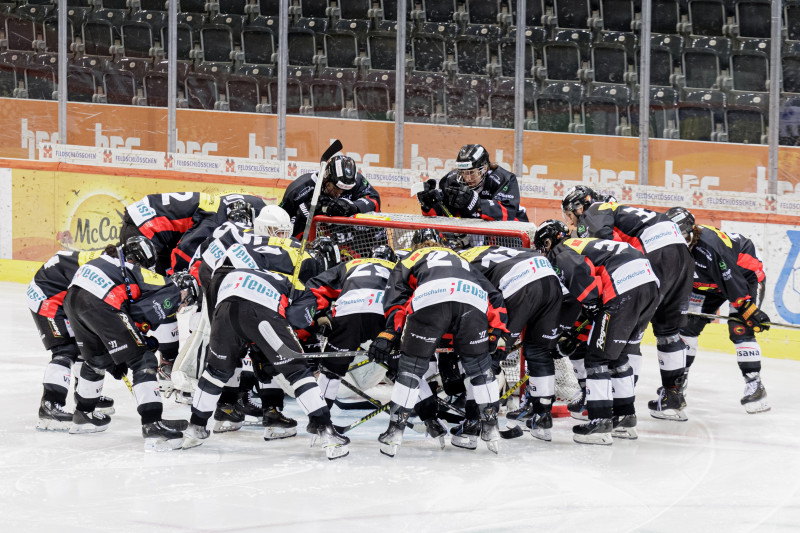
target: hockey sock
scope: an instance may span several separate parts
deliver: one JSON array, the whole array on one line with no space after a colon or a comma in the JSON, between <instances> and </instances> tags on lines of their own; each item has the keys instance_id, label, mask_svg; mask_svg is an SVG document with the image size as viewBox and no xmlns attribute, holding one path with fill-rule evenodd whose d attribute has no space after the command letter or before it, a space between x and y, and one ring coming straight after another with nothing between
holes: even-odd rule
<instances>
[{"instance_id":1,"label":"hockey sock","mask_svg":"<svg viewBox=\"0 0 800 533\"><path fill-rule=\"evenodd\" d=\"M137 411L139 414L143 425L157 421L161 419L163 411L163 406L156 374L158 364L158 360L153 352L147 351L139 360L129 363L129 366L133 372L133 393L137 403Z\"/></svg>"},{"instance_id":2,"label":"hockey sock","mask_svg":"<svg viewBox=\"0 0 800 533\"><path fill-rule=\"evenodd\" d=\"M268 382L258 382L258 395L261 400L263 409L271 408L273 407L282 410L284 406L284 392L275 379L272 379Z\"/></svg>"},{"instance_id":3,"label":"hockey sock","mask_svg":"<svg viewBox=\"0 0 800 533\"><path fill-rule=\"evenodd\" d=\"M42 399L46 401L50 401L62 405L66 404L67 397L71 380L71 371L72 361L68 358L60 356L55 356L46 367L43 379L43 387L44 391Z\"/></svg>"},{"instance_id":4,"label":"hockey sock","mask_svg":"<svg viewBox=\"0 0 800 533\"><path fill-rule=\"evenodd\" d=\"M80 369L80 378L77 382L75 393L76 409L85 412L89 412L94 410L102 393L105 370L96 370L84 362Z\"/></svg>"},{"instance_id":5,"label":"hockey sock","mask_svg":"<svg viewBox=\"0 0 800 533\"><path fill-rule=\"evenodd\" d=\"M339 388L342 380L336 375L323 372L318 377L317 383L322 393L323 397L328 403L329 408L332 406L337 396Z\"/></svg>"},{"instance_id":6,"label":"hockey sock","mask_svg":"<svg viewBox=\"0 0 800 533\"><path fill-rule=\"evenodd\" d=\"M225 383L230 379L230 376L215 368L207 367L204 371L198 383L197 389L194 394L191 410L191 423L204 427L216 408L218 402Z\"/></svg>"},{"instance_id":7,"label":"hockey sock","mask_svg":"<svg viewBox=\"0 0 800 533\"><path fill-rule=\"evenodd\" d=\"M237 401L240 395L240 388L242 369L240 368L235 368L233 374L225 383L220 395L219 400L220 403L233 404Z\"/></svg>"},{"instance_id":8,"label":"hockey sock","mask_svg":"<svg viewBox=\"0 0 800 533\"><path fill-rule=\"evenodd\" d=\"M634 377L634 383L636 383L641 372L642 360L642 356L639 352L638 354L628 353L628 361L632 369Z\"/></svg>"},{"instance_id":9,"label":"hockey sock","mask_svg":"<svg viewBox=\"0 0 800 533\"><path fill-rule=\"evenodd\" d=\"M686 357L685 348L686 346L677 333L670 335L657 337L657 352L662 383L663 387L670 387L674 386L677 379L683 376L686 365Z\"/></svg>"},{"instance_id":10,"label":"hockey sock","mask_svg":"<svg viewBox=\"0 0 800 533\"><path fill-rule=\"evenodd\" d=\"M613 414L616 416L622 416L631 414L635 414L634 402L635 398L633 372L628 362L610 369L610 379L612 388L613 402Z\"/></svg>"},{"instance_id":11,"label":"hockey sock","mask_svg":"<svg viewBox=\"0 0 800 533\"><path fill-rule=\"evenodd\" d=\"M746 341L742 342L734 343L737 358L737 362L741 371L743 376L749 373L756 372L760 372L761 368L761 352L759 343L756 341Z\"/></svg>"},{"instance_id":12,"label":"hockey sock","mask_svg":"<svg viewBox=\"0 0 800 533\"><path fill-rule=\"evenodd\" d=\"M313 375L309 375L291 383L293 388L297 402L309 417L319 417L330 424L330 412L326 403L320 393L320 390Z\"/></svg>"},{"instance_id":13,"label":"hockey sock","mask_svg":"<svg viewBox=\"0 0 800 533\"><path fill-rule=\"evenodd\" d=\"M576 379L580 381L586 379L586 375L585 360L582 358L578 359L570 359L571 364L572 364Z\"/></svg>"},{"instance_id":14,"label":"hockey sock","mask_svg":"<svg viewBox=\"0 0 800 533\"><path fill-rule=\"evenodd\" d=\"M610 418L612 414L613 396L610 375L607 365L600 365L587 368L587 388L586 403L589 419L606 418Z\"/></svg>"},{"instance_id":15,"label":"hockey sock","mask_svg":"<svg viewBox=\"0 0 800 533\"><path fill-rule=\"evenodd\" d=\"M694 361L698 350L699 341L699 337L695 336L687 336L681 335L681 340L685 343L686 347L686 369L690 368Z\"/></svg>"}]
</instances>

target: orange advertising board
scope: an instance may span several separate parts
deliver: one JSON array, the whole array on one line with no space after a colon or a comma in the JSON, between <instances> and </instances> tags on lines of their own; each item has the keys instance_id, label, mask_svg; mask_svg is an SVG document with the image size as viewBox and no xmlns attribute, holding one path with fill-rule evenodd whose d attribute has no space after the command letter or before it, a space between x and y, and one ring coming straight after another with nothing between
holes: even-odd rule
<instances>
[{"instance_id":1,"label":"orange advertising board","mask_svg":"<svg viewBox=\"0 0 800 533\"><path fill-rule=\"evenodd\" d=\"M768 148L763 145L741 145L654 139L649 142L649 185L727 191L762 193L766 191ZM638 138L527 131L524 135L522 180L550 179L605 184L638 184ZM178 153L258 159L275 159L277 155L277 117L273 115L204 111L182 109L177 112ZM167 109L159 108L69 103L68 108L68 144L165 152L167 144ZM291 161L315 161L333 138L342 139L347 153L363 166L394 167L394 124L390 122L317 118L304 116L288 116L287 121L287 159ZM405 124L404 166L436 177L453 167L453 161L460 147L469 143L480 143L487 147L493 159L513 169L513 130L419 124ZM35 159L35 148L40 141L53 141L57 128L57 103L26 100L0 99L0 157ZM800 193L800 148L781 147L779 193Z\"/></svg>"}]
</instances>

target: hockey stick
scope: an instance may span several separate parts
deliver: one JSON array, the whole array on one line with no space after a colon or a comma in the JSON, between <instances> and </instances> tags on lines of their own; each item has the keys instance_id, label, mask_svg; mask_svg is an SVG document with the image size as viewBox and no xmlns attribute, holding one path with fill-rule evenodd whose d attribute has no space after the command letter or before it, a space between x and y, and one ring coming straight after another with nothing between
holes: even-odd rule
<instances>
[{"instance_id":1,"label":"hockey stick","mask_svg":"<svg viewBox=\"0 0 800 533\"><path fill-rule=\"evenodd\" d=\"M292 278L292 288L289 297L290 302L293 298L295 289L295 285L298 279L300 270L302 263L302 258L306 248L308 238L316 209L321 191L323 178L322 177L325 163L334 155L342 149L342 144L340 140L336 139L325 151L320 159L320 167L317 176L317 180L315 185L303 234L297 262L295 266Z\"/></svg>"},{"instance_id":2,"label":"hockey stick","mask_svg":"<svg viewBox=\"0 0 800 533\"><path fill-rule=\"evenodd\" d=\"M741 318L737 317L704 313L689 312L688 314L699 317L704 318L715 320L715 319L731 321L742 323L745 323ZM769 322L764 323L770 327L779 327L791 329L800 329L800 325L796 324L779 323Z\"/></svg>"},{"instance_id":3,"label":"hockey stick","mask_svg":"<svg viewBox=\"0 0 800 533\"><path fill-rule=\"evenodd\" d=\"M266 321L261 321L258 327L259 331L267 342L281 357L289 359L306 358L304 359L319 358L327 358L350 357L364 354L364 352L359 350L336 352L313 352L309 353L297 352L293 350L282 341L275 331L271 324Z\"/></svg>"}]
</instances>

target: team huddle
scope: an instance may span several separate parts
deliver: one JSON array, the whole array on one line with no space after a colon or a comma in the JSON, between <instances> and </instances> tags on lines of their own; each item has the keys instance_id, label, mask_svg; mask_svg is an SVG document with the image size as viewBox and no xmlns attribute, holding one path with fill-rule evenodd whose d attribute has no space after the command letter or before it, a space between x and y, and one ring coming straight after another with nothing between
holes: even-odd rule
<instances>
[{"instance_id":1,"label":"team huddle","mask_svg":"<svg viewBox=\"0 0 800 533\"><path fill-rule=\"evenodd\" d=\"M419 418L427 434L443 447L447 435L454 447L477 449L479 440L497 454L500 440L522 436L526 431L537 440L550 441L556 386L555 361L568 356L580 388L567 406L573 417L584 421L571 429L575 443L610 445L615 438L636 439L635 387L643 363L639 344L649 323L656 337L661 386L647 406L653 418L686 421L688 377L702 330L726 300L730 303L729 330L746 387L741 403L749 414L769 410L761 377L761 350L754 334L769 328L769 318L760 308L766 276L753 243L743 236L696 224L691 212L678 206L664 213L623 205L580 184L569 190L562 203L564 221L546 220L536 227L531 248L515 248L465 239L430 228L415 230L407 248L394 250L385 239L369 249L351 246L346 233L317 238L306 245L308 218L316 215L342 217L380 211L380 195L358 171L352 158L336 155L320 171L300 176L286 189L281 205L268 205L256 195L188 193L151 194L125 208L120 243L90 252L59 252L38 270L26 295L42 341L52 355L44 376L38 428L86 434L106 430L114 402L101 394L106 373L125 381L135 396L146 450L160 451L199 446L214 433L235 431L254 418L263 426L265 441L296 436L298 422L282 413L287 392L308 417L306 430L332 460L348 455L348 428L333 425L331 411L348 371L365 363L353 363L359 351L385 370L386 379L393 383L390 402L375 409L389 414L389 427L378 436L380 452L394 457L414 416ZM515 176L490 161L484 146L467 144L457 155L456 168L438 182L430 179L418 195L422 214L528 222ZM187 309L192 339L197 341L195 379L189 420L164 420L162 399L186 354L179 350L178 312ZM529 382L519 407L505 414L505 430L499 425L501 363L518 347L526 363ZM74 412L65 409L73 371L76 376Z\"/></svg>"}]
</instances>

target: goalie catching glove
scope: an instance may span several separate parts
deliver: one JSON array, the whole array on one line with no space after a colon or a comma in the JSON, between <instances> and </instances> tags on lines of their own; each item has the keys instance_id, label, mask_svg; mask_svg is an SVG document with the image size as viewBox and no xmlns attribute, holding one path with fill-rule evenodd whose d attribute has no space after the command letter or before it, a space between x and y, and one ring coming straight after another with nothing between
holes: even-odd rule
<instances>
[{"instance_id":1,"label":"goalie catching glove","mask_svg":"<svg viewBox=\"0 0 800 533\"><path fill-rule=\"evenodd\" d=\"M770 319L768 315L758 308L752 301L749 300L744 303L739 312L745 324L756 332L768 331Z\"/></svg>"},{"instance_id":2,"label":"goalie catching glove","mask_svg":"<svg viewBox=\"0 0 800 533\"><path fill-rule=\"evenodd\" d=\"M446 204L451 206L456 209L473 213L477 210L479 197L477 192L473 191L470 187L464 184L452 185L447 187L444 192L444 200Z\"/></svg>"},{"instance_id":3,"label":"goalie catching glove","mask_svg":"<svg viewBox=\"0 0 800 533\"><path fill-rule=\"evenodd\" d=\"M358 209L352 201L344 198L332 198L327 201L326 205L323 206L322 211L325 215L332 216L350 217L354 215L358 212Z\"/></svg>"}]
</instances>

